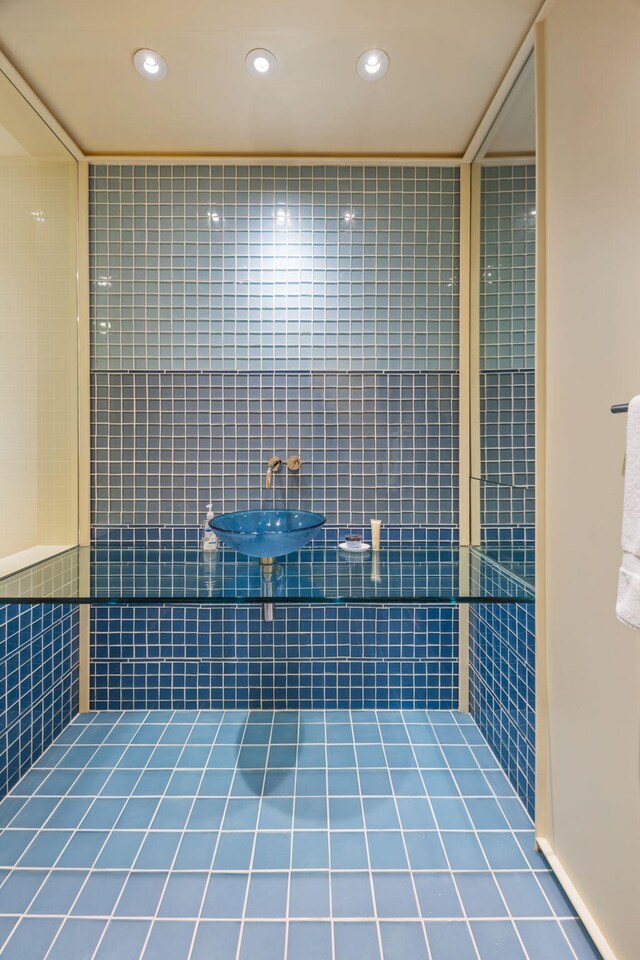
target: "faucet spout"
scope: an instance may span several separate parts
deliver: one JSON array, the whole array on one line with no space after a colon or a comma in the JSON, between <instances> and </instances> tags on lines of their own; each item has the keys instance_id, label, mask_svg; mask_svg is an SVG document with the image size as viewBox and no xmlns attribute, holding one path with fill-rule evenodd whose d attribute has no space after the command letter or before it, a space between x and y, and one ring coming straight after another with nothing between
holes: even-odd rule
<instances>
[{"instance_id":1,"label":"faucet spout","mask_svg":"<svg viewBox=\"0 0 640 960\"><path fill-rule=\"evenodd\" d=\"M273 475L281 471L282 463L282 459L276 456L269 458L265 481L265 485L267 489L271 489Z\"/></svg>"}]
</instances>

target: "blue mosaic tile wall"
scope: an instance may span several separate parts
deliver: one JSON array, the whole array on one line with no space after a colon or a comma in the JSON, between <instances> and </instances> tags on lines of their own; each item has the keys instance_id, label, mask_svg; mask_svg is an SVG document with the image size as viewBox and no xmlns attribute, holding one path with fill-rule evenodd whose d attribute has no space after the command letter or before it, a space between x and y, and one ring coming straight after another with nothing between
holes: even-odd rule
<instances>
[{"instance_id":1,"label":"blue mosaic tile wall","mask_svg":"<svg viewBox=\"0 0 640 960\"><path fill-rule=\"evenodd\" d=\"M202 530L193 526L186 527L168 526L113 526L103 527L94 525L92 532L93 542L96 546L112 548L126 548L136 547L152 549L158 548L177 549L197 549L201 541ZM396 548L400 543L417 548L450 548L458 544L458 531L454 528L420 527L404 525L384 527L381 536L382 545L390 545ZM359 533L363 538L370 537L370 526L349 524L342 526L326 524L311 542L314 547L337 547L347 533Z\"/></svg>"},{"instance_id":2,"label":"blue mosaic tile wall","mask_svg":"<svg viewBox=\"0 0 640 960\"><path fill-rule=\"evenodd\" d=\"M482 542L486 547L507 546L523 559L515 568L530 577L534 543L535 501L534 351L535 347L535 165L483 167L482 176L481 221L480 381L482 488L481 504ZM470 710L531 815L534 807L535 732L535 614L533 606L480 604L470 607Z\"/></svg>"},{"instance_id":3,"label":"blue mosaic tile wall","mask_svg":"<svg viewBox=\"0 0 640 960\"><path fill-rule=\"evenodd\" d=\"M256 708L431 707L453 708L457 703L458 667L458 619L456 607L345 607L314 606L278 607L274 623L264 623L257 607L125 607L94 610L92 629L92 685L95 708Z\"/></svg>"},{"instance_id":4,"label":"blue mosaic tile wall","mask_svg":"<svg viewBox=\"0 0 640 960\"><path fill-rule=\"evenodd\" d=\"M535 611L533 605L506 604L502 605L475 604L470 607L470 708L473 716L517 792L532 817L534 812L535 768Z\"/></svg>"},{"instance_id":5,"label":"blue mosaic tile wall","mask_svg":"<svg viewBox=\"0 0 640 960\"><path fill-rule=\"evenodd\" d=\"M458 381L455 373L269 373L100 372L93 374L93 519L100 525L198 524L205 504L212 501L215 513L277 504L320 510L332 524L364 524L374 515L387 524L404 524L451 528L457 523L458 419ZM284 460L291 454L300 454L304 465L297 476L283 469L268 492L263 481L267 462L274 452Z\"/></svg>"},{"instance_id":6,"label":"blue mosaic tile wall","mask_svg":"<svg viewBox=\"0 0 640 960\"><path fill-rule=\"evenodd\" d=\"M323 605L277 606L274 623L262 622L260 607L203 605L183 607L95 607L92 611L92 694L95 707L112 709L174 707L224 708L275 707L282 709L352 705L385 707L404 706L454 708L458 700L458 608L451 606L347 606ZM193 527L94 527L95 543L112 548L150 547L197 548L199 531ZM384 530L385 542L448 547L458 541L454 529L391 527ZM318 535L317 545L335 547L344 531L329 526Z\"/></svg>"},{"instance_id":7,"label":"blue mosaic tile wall","mask_svg":"<svg viewBox=\"0 0 640 960\"><path fill-rule=\"evenodd\" d=\"M91 295L94 369L296 370L300 369L451 370L458 366L459 173L455 168L316 166L93 166L90 185Z\"/></svg>"},{"instance_id":8,"label":"blue mosaic tile wall","mask_svg":"<svg viewBox=\"0 0 640 960\"><path fill-rule=\"evenodd\" d=\"M5 605L0 605L0 797L5 795L76 714L78 709L78 606L57 604L35 605Z\"/></svg>"},{"instance_id":9,"label":"blue mosaic tile wall","mask_svg":"<svg viewBox=\"0 0 640 960\"><path fill-rule=\"evenodd\" d=\"M148 536L181 536L185 525L196 531L208 501L217 512L254 506L303 506L324 512L336 535L379 516L395 538L421 530L451 542L457 529L459 172L450 168L315 166L107 166L92 167L90 193L91 314L92 329L93 517L96 534L112 536L128 528ZM410 612L416 642L390 640L396 611L343 610L277 609L275 624L263 624L257 610L198 611L207 642L194 640L191 621L177 617L169 643L134 642L125 609L94 613L94 668L92 695L95 706L452 706L456 703L457 661L455 611ZM282 470L270 492L264 491L265 464L271 455L301 454L304 466L297 478ZM139 636L155 636L157 611L150 610Z\"/></svg>"}]
</instances>

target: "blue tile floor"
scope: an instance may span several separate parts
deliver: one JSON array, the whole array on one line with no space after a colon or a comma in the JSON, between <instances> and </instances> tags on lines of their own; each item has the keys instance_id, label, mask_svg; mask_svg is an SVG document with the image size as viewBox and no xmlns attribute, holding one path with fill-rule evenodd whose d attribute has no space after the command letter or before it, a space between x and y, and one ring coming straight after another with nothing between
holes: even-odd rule
<instances>
[{"instance_id":1,"label":"blue tile floor","mask_svg":"<svg viewBox=\"0 0 640 960\"><path fill-rule=\"evenodd\" d=\"M329 960L592 960L598 956L543 858L534 851L532 824L470 716L447 711L102 712L78 716L0 805L0 954L7 960Z\"/></svg>"}]
</instances>

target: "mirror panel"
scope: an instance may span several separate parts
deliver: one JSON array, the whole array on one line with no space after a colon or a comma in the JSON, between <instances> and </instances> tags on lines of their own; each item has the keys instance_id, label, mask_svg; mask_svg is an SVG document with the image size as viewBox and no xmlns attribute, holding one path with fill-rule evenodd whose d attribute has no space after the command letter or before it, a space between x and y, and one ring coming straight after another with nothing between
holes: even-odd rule
<instances>
[{"instance_id":1,"label":"mirror panel","mask_svg":"<svg viewBox=\"0 0 640 960\"><path fill-rule=\"evenodd\" d=\"M6 76L0 75L0 341L0 501L4 506L0 528L0 562L5 570L34 560L40 554L77 544L77 478L78 456L77 397L77 230L78 175L76 160Z\"/></svg>"},{"instance_id":2,"label":"mirror panel","mask_svg":"<svg viewBox=\"0 0 640 960\"><path fill-rule=\"evenodd\" d=\"M480 172L481 208L480 237L479 344L480 410L480 480L525 487L533 485L534 468L535 266L535 163L517 164L483 165Z\"/></svg>"},{"instance_id":3,"label":"mirror panel","mask_svg":"<svg viewBox=\"0 0 640 960\"><path fill-rule=\"evenodd\" d=\"M533 530L535 509L534 488L535 468L535 285L536 243L535 84L533 58L529 58L472 166L472 261L476 263L472 275L472 395L473 399L472 464L473 542L486 543L498 537L512 537L515 529Z\"/></svg>"}]
</instances>

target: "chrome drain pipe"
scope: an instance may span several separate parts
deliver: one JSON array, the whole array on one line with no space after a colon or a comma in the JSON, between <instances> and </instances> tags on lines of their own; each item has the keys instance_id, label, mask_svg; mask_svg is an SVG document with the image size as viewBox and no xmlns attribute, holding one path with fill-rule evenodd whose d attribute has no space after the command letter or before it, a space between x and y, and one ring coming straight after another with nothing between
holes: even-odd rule
<instances>
[{"instance_id":1,"label":"chrome drain pipe","mask_svg":"<svg viewBox=\"0 0 640 960\"><path fill-rule=\"evenodd\" d=\"M277 568L276 559L273 557L264 557L259 560L261 568L264 594L269 597L272 593L273 578ZM264 622L273 622L273 602L266 602L262 604L262 618Z\"/></svg>"}]
</instances>

